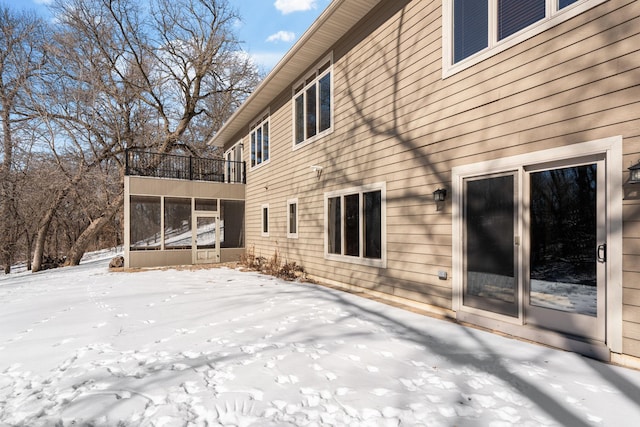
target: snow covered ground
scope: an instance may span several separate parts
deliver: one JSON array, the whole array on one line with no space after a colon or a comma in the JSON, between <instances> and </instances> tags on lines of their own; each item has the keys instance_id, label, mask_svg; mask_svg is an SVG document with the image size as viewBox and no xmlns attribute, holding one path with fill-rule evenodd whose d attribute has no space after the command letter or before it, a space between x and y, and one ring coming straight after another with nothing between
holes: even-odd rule
<instances>
[{"instance_id":1,"label":"snow covered ground","mask_svg":"<svg viewBox=\"0 0 640 427\"><path fill-rule=\"evenodd\" d=\"M223 268L191 271L108 272L108 259L96 258L77 267L0 276L0 426L203 426L208 425L243 426L505 426L587 425L630 426L640 420L640 372L600 363L574 354L511 339L427 317L320 286L286 282L271 277Z\"/></svg>"}]
</instances>

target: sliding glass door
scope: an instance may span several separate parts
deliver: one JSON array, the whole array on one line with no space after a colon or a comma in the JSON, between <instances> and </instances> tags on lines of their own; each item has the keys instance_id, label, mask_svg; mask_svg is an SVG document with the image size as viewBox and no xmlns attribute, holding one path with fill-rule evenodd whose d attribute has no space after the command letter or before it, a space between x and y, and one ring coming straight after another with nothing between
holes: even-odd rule
<instances>
[{"instance_id":1,"label":"sliding glass door","mask_svg":"<svg viewBox=\"0 0 640 427\"><path fill-rule=\"evenodd\" d=\"M527 294L525 309L527 323L595 340L603 340L605 333L604 314L605 310L606 216L606 206L604 200L604 161L594 161L588 163L548 168L540 167L527 169L529 208L529 226L527 278L525 282Z\"/></svg>"},{"instance_id":2,"label":"sliding glass door","mask_svg":"<svg viewBox=\"0 0 640 427\"><path fill-rule=\"evenodd\" d=\"M607 235L606 231L605 166L604 155L520 167L516 170L502 173L467 177L463 179L462 218L463 277L462 305L474 310L512 318L514 323L527 324L586 340L605 341Z\"/></svg>"},{"instance_id":3,"label":"sliding glass door","mask_svg":"<svg viewBox=\"0 0 640 427\"><path fill-rule=\"evenodd\" d=\"M517 254L514 249L517 206L516 199L517 178L515 173L496 175L465 179L464 243L465 257L465 273L463 295L463 303L467 306L511 316L518 316L518 305L519 291L517 283Z\"/></svg>"}]
</instances>

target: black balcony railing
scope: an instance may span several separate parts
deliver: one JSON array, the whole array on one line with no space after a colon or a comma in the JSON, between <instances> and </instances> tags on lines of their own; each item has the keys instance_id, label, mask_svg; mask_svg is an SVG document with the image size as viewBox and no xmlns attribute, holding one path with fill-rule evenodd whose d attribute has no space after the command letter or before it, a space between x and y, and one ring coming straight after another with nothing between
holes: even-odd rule
<instances>
[{"instance_id":1,"label":"black balcony railing","mask_svg":"<svg viewBox=\"0 0 640 427\"><path fill-rule=\"evenodd\" d=\"M137 149L127 149L126 154L126 175L137 176L191 180L230 183L246 183L245 162L226 161L222 159L209 159L197 157L154 153Z\"/></svg>"}]
</instances>

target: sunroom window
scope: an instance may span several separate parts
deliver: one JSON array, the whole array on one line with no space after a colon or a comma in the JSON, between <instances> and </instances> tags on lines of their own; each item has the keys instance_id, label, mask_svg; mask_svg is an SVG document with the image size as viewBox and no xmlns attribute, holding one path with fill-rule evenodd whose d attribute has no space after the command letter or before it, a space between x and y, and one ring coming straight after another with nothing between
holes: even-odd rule
<instances>
[{"instance_id":1,"label":"sunroom window","mask_svg":"<svg viewBox=\"0 0 640 427\"><path fill-rule=\"evenodd\" d=\"M191 204L191 198L175 198L165 197L164 202L164 245L165 249L187 249L191 248L192 239L191 230L192 209Z\"/></svg>"},{"instance_id":2,"label":"sunroom window","mask_svg":"<svg viewBox=\"0 0 640 427\"><path fill-rule=\"evenodd\" d=\"M303 80L294 86L293 91L294 139L294 147L309 142L318 136L330 131L332 127L332 77L331 73L332 67L331 59L327 59Z\"/></svg>"},{"instance_id":3,"label":"sunroom window","mask_svg":"<svg viewBox=\"0 0 640 427\"><path fill-rule=\"evenodd\" d=\"M161 204L161 197L153 196L136 196L132 195L130 198L130 250L138 250L161 249L162 240L161 227L161 217L162 213Z\"/></svg>"}]
</instances>

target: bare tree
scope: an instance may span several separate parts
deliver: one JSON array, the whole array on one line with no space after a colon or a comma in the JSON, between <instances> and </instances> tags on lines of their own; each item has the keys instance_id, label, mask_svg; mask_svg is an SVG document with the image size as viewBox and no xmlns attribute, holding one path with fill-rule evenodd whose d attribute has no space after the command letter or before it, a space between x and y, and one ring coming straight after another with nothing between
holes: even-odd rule
<instances>
[{"instance_id":1,"label":"bare tree","mask_svg":"<svg viewBox=\"0 0 640 427\"><path fill-rule=\"evenodd\" d=\"M67 264L77 264L86 250L123 207L123 155L126 148L145 148L159 152L182 150L198 154L206 148L202 144L252 90L258 82L259 74L246 56L241 54L232 30L236 15L224 0L151 0L147 5L133 0L58 0L53 8L59 23L49 48L51 58L45 90L37 94L34 105L40 106L39 116L49 132L51 150L66 179L44 210L34 253L34 267L42 256L45 237L63 201L72 191L80 201L87 222L69 250ZM91 192L77 190L86 186L90 176L95 189Z\"/></svg>"},{"instance_id":2,"label":"bare tree","mask_svg":"<svg viewBox=\"0 0 640 427\"><path fill-rule=\"evenodd\" d=\"M0 257L6 273L10 272L18 238L20 234L17 218L17 204L19 188L16 184L15 174L17 166L14 154L20 139L19 130L33 117L28 106L28 95L34 81L39 75L46 58L42 44L45 39L46 27L43 21L31 14L15 12L6 7L0 6L0 122L2 129L2 148L0 170L0 239Z\"/></svg>"}]
</instances>

